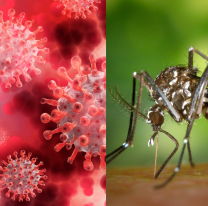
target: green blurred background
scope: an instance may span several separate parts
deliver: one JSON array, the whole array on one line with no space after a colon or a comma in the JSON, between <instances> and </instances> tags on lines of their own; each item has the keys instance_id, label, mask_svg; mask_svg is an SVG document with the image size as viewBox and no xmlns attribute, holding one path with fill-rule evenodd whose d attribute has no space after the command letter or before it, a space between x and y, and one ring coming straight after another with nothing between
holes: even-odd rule
<instances>
[{"instance_id":1,"label":"green blurred background","mask_svg":"<svg viewBox=\"0 0 208 206\"><path fill-rule=\"evenodd\" d=\"M132 88L132 72L146 70L154 79L165 67L180 64L187 64L188 60L188 49L192 46L208 55L208 0L202 0L195 1L191 0L173 1L161 0L109 0L107 3L107 86L113 89L115 84L125 98L130 101ZM133 166L154 165L155 145L152 148L147 146L148 141L153 133L149 124L142 120L138 120L133 149L129 148L107 166L120 166L124 167ZM119 146L125 141L127 133L129 120L129 112L116 103L107 92L107 154ZM207 130L208 124L206 119L202 116L200 119L196 120L192 131L190 140L194 163L208 162L208 137ZM180 146L178 151L172 159L169 164L175 164L178 160L182 148L183 138L185 134L187 123L176 124L166 112L165 118L165 122L161 128L172 134L178 141ZM168 137L160 133L159 138L158 166L162 164L176 146ZM142 109L147 110L155 103L150 101L146 89L143 87L142 104ZM206 61L195 54L194 62L194 66L198 66L202 73L206 66ZM183 164L188 163L188 155L186 150Z\"/></svg>"}]
</instances>

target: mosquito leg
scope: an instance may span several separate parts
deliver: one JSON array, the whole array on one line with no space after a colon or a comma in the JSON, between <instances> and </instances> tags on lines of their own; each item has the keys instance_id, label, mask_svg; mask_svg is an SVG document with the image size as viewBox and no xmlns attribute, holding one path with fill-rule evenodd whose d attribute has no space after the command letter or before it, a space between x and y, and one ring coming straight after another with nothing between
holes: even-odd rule
<instances>
[{"instance_id":1,"label":"mosquito leg","mask_svg":"<svg viewBox=\"0 0 208 206\"><path fill-rule=\"evenodd\" d=\"M199 115L201 113L203 100L205 89L207 87L208 75L208 66L207 66L201 78L198 86L195 92L190 109L188 117L188 120L192 118L193 118L193 116L197 114ZM194 167L194 162L193 164L192 158L190 146L190 144L188 141L187 148L188 146L189 159L191 166Z\"/></svg>"},{"instance_id":2,"label":"mosquito leg","mask_svg":"<svg viewBox=\"0 0 208 206\"><path fill-rule=\"evenodd\" d=\"M151 90L151 86L144 78L143 85L150 91ZM136 72L134 72L133 75L133 77L138 79L140 82L141 78L141 74L140 74Z\"/></svg>"},{"instance_id":3,"label":"mosquito leg","mask_svg":"<svg viewBox=\"0 0 208 206\"><path fill-rule=\"evenodd\" d=\"M163 187L169 183L180 169L181 164L186 145L189 141L190 134L195 118L198 113L200 109L199 107L202 107L202 103L205 90L206 86L207 88L208 76L208 65L205 70L195 91L194 95L192 99L192 103L189 111L188 118L190 118L186 133L184 140L184 142L178 164L173 173L165 182L160 185L159 185L154 188L159 188Z\"/></svg>"},{"instance_id":4,"label":"mosquito leg","mask_svg":"<svg viewBox=\"0 0 208 206\"><path fill-rule=\"evenodd\" d=\"M133 140L136 127L138 115L139 115L140 101L141 103L142 89L144 80L143 75L141 75L140 82L138 97L137 102L136 109L135 113L134 120L131 133L127 138L127 140L130 144L131 145L133 144ZM136 81L135 77L134 80Z\"/></svg>"},{"instance_id":5,"label":"mosquito leg","mask_svg":"<svg viewBox=\"0 0 208 206\"><path fill-rule=\"evenodd\" d=\"M108 155L106 157L108 160L107 159L106 164L108 164L123 152L129 145L128 143L122 143L124 144L112 152Z\"/></svg>"},{"instance_id":6,"label":"mosquito leg","mask_svg":"<svg viewBox=\"0 0 208 206\"><path fill-rule=\"evenodd\" d=\"M187 119L190 122L194 115L200 115L202 110L203 99L206 87L207 87L208 75L208 66L207 66L203 74L197 87L191 102L191 104Z\"/></svg>"},{"instance_id":7,"label":"mosquito leg","mask_svg":"<svg viewBox=\"0 0 208 206\"><path fill-rule=\"evenodd\" d=\"M203 58L207 60L208 60L208 57L196 49L192 47L189 49L188 67L188 68L192 69L193 67L193 56L194 52L195 52ZM192 158L190 146L190 144L188 141L187 148L188 148L189 160L192 167L194 167L194 162L193 164Z\"/></svg>"},{"instance_id":8,"label":"mosquito leg","mask_svg":"<svg viewBox=\"0 0 208 206\"><path fill-rule=\"evenodd\" d=\"M105 158L109 158L110 157L121 150L121 148L122 150L125 145L125 143L122 144L124 145L122 145L109 154L105 156L107 157Z\"/></svg>"},{"instance_id":9,"label":"mosquito leg","mask_svg":"<svg viewBox=\"0 0 208 206\"><path fill-rule=\"evenodd\" d=\"M193 67L193 56L194 52L195 52L203 58L207 60L208 60L208 57L196 49L192 47L190 48L189 49L189 53L188 64L188 68L192 69Z\"/></svg>"},{"instance_id":10,"label":"mosquito leg","mask_svg":"<svg viewBox=\"0 0 208 206\"><path fill-rule=\"evenodd\" d=\"M142 87L144 83L144 80L143 75L141 75L139 91L138 96L137 103L135 111L132 111L131 111L129 127L127 137L126 142L121 146L112 152L108 155L107 154L107 158L111 158L106 161L107 164L117 157L119 155L128 147L133 144L133 140L136 127L137 119L140 112L139 111L141 99L142 91ZM132 99L132 105L136 104L135 103L135 100L136 80L133 76L133 82ZM135 112L135 115L134 113Z\"/></svg>"},{"instance_id":11,"label":"mosquito leg","mask_svg":"<svg viewBox=\"0 0 208 206\"><path fill-rule=\"evenodd\" d=\"M128 130L126 142L115 150L106 156L107 160L106 162L107 164L111 162L113 160L119 155L127 148L129 147L129 142L128 144L129 138L129 137L131 134L133 121L134 111L131 111L130 115L129 128ZM136 82L135 78L133 78L133 82L132 97L132 105L136 104L135 103L135 99L136 87Z\"/></svg>"},{"instance_id":12,"label":"mosquito leg","mask_svg":"<svg viewBox=\"0 0 208 206\"><path fill-rule=\"evenodd\" d=\"M170 177L163 183L159 185L157 185L153 188L157 189L161 188L165 186L173 179L176 174L180 169L181 164L183 157L186 145L187 144L191 129L193 125L194 119L193 119L190 124L189 124L187 129L185 138L184 139L184 143L182 149L182 151L180 155L179 161L177 166L174 170L174 171Z\"/></svg>"},{"instance_id":13,"label":"mosquito leg","mask_svg":"<svg viewBox=\"0 0 208 206\"><path fill-rule=\"evenodd\" d=\"M165 131L160 128L157 130L165 134L172 140L173 140L176 145L175 149L173 151L165 161L157 172L154 177L156 179L160 174L170 159L171 159L178 149L179 145L178 142L172 135Z\"/></svg>"},{"instance_id":14,"label":"mosquito leg","mask_svg":"<svg viewBox=\"0 0 208 206\"><path fill-rule=\"evenodd\" d=\"M188 62L188 68L191 69L193 68L193 57L194 49L192 46L190 49L189 47L189 51Z\"/></svg>"},{"instance_id":15,"label":"mosquito leg","mask_svg":"<svg viewBox=\"0 0 208 206\"><path fill-rule=\"evenodd\" d=\"M193 47L190 47L189 50L188 64L188 68L191 69L193 68L193 56L194 52L195 52L203 58L207 60L208 60L208 57L202 53L198 50Z\"/></svg>"},{"instance_id":16,"label":"mosquito leg","mask_svg":"<svg viewBox=\"0 0 208 206\"><path fill-rule=\"evenodd\" d=\"M191 165L191 167L194 167L195 166L192 159L191 151L190 146L190 142L188 142L187 145L189 157L189 161Z\"/></svg>"}]
</instances>

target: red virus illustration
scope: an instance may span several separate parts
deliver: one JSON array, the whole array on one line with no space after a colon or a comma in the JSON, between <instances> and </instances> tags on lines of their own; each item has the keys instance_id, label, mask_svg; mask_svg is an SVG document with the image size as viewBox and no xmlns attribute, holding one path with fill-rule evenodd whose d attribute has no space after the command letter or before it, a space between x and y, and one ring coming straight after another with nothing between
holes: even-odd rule
<instances>
[{"instance_id":1,"label":"red virus illustration","mask_svg":"<svg viewBox=\"0 0 208 206\"><path fill-rule=\"evenodd\" d=\"M20 202L26 199L26 201L30 201L29 194L33 197L35 197L36 196L33 190L37 190L39 194L40 192L41 194L42 190L38 188L38 184L42 186L44 186L45 185L41 178L45 180L48 178L44 173L47 169L39 170L39 166L43 165L43 162L40 162L37 166L35 163L37 159L38 158L33 158L30 160L32 153L28 153L28 156L25 155L25 151L23 149L20 153L21 157L19 158L17 157L18 153L14 152L15 159L12 159L10 154L7 158L8 158L8 163L4 161L1 162L7 167L2 168L0 165L0 171L3 171L3 174L0 174L3 178L2 178L1 182L3 182L3 186L1 190L2 191L7 188L8 192L6 193L6 197L10 197L10 193L13 193L12 200L15 200L15 196L19 193L19 200Z\"/></svg>"},{"instance_id":2,"label":"red virus illustration","mask_svg":"<svg viewBox=\"0 0 208 206\"><path fill-rule=\"evenodd\" d=\"M20 75L23 75L26 82L32 81L28 72L33 71L38 76L42 71L34 66L34 62L45 63L43 57L36 55L40 52L48 53L50 51L46 48L43 48L45 42L47 42L47 37L39 40L35 40L35 35L38 33L43 31L43 27L39 27L36 31L31 32L30 29L34 21L26 21L23 26L22 21L25 17L25 13L20 13L19 18L15 17L15 9L9 9L8 14L9 20L3 22L3 13L4 12L0 11L0 66L1 64L0 71L0 77L5 84L5 88L9 88L16 82L16 87L22 87L22 83L19 78Z\"/></svg>"},{"instance_id":3,"label":"red virus illustration","mask_svg":"<svg viewBox=\"0 0 208 206\"><path fill-rule=\"evenodd\" d=\"M72 11L74 14L74 18L77 19L81 16L84 20L86 17L86 16L84 12L86 11L88 15L92 14L91 10L90 12L90 8L91 6L94 10L98 10L98 8L92 3L101 3L101 0L53 0L60 3L58 7L57 8L64 6L62 13L64 16L69 10L69 12L67 16L69 18L73 17L72 16Z\"/></svg>"},{"instance_id":4,"label":"red virus illustration","mask_svg":"<svg viewBox=\"0 0 208 206\"><path fill-rule=\"evenodd\" d=\"M73 80L68 76L64 67L60 67L57 71L58 75L64 78L68 81L68 85L65 87L61 87L57 86L55 81L51 81L48 86L50 90L53 90L53 96L59 100L48 99L42 98L41 103L44 104L46 103L53 106L57 106L58 107L51 112L51 115L44 113L40 116L43 123L48 123L50 120L58 124L58 128L52 131L48 130L43 133L46 140L51 139L53 134L61 132L60 138L63 142L56 145L54 149L58 152L65 146L69 151L74 143L75 148L72 154L68 159L68 162L72 164L78 152L80 151L86 152L85 159L86 159L83 164L84 168L89 171L94 168L91 158L92 156L100 155L101 162L100 165L100 169L103 170L106 168L105 158L106 154L106 62L103 62L102 67L102 71L98 71L96 65L96 59L94 54L91 54L89 58L91 63L91 67L87 65L82 65L81 57L75 56L71 59L72 68L77 69L78 73Z\"/></svg>"},{"instance_id":5,"label":"red virus illustration","mask_svg":"<svg viewBox=\"0 0 208 206\"><path fill-rule=\"evenodd\" d=\"M0 147L2 147L6 145L9 141L9 137L10 139L8 132L2 128L0 126Z\"/></svg>"}]
</instances>

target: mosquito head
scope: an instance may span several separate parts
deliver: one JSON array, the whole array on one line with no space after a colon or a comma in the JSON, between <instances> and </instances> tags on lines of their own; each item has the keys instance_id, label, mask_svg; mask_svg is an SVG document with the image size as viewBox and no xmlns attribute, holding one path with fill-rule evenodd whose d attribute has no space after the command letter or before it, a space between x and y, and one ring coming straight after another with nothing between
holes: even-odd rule
<instances>
[{"instance_id":1,"label":"mosquito head","mask_svg":"<svg viewBox=\"0 0 208 206\"><path fill-rule=\"evenodd\" d=\"M162 115L158 112L151 112L150 114L149 112L149 117L152 123L156 125L157 126L161 126L163 124L164 120L164 116Z\"/></svg>"},{"instance_id":2,"label":"mosquito head","mask_svg":"<svg viewBox=\"0 0 208 206\"><path fill-rule=\"evenodd\" d=\"M157 105L155 105L149 109L148 114L148 118L147 123L151 124L152 125L152 129L153 131L157 131L157 128L161 126L163 124L164 120L164 114L162 108L156 104Z\"/></svg>"}]
</instances>

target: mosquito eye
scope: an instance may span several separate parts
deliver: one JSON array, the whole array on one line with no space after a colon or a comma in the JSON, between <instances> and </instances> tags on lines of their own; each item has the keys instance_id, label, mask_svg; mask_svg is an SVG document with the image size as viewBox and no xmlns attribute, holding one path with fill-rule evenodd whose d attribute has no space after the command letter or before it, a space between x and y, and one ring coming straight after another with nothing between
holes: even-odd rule
<instances>
[{"instance_id":1,"label":"mosquito eye","mask_svg":"<svg viewBox=\"0 0 208 206\"><path fill-rule=\"evenodd\" d=\"M149 117L154 124L157 125L162 125L164 121L164 117L160 114L157 112L151 112L149 115Z\"/></svg>"}]
</instances>

